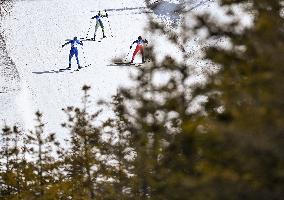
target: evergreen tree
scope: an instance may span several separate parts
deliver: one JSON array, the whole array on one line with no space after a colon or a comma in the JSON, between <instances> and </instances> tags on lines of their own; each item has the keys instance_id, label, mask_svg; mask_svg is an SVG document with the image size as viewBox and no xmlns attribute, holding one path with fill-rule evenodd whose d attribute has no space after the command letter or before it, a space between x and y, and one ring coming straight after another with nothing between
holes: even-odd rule
<instances>
[{"instance_id":1,"label":"evergreen tree","mask_svg":"<svg viewBox=\"0 0 284 200\"><path fill-rule=\"evenodd\" d=\"M68 122L62 125L69 129L71 137L70 141L70 147L67 151L64 163L65 169L66 174L67 172L67 180L70 186L69 195L74 199L97 199L99 195L96 191L100 189L96 185L99 178L103 178L103 174L101 172L104 168L101 152L102 145L100 128L96 127L94 123L101 111L99 111L93 114L89 114L87 109L89 102L89 96L88 92L90 88L89 86L83 86L84 95L82 99L83 108L79 108L69 107L66 109L64 109L68 117Z\"/></svg>"},{"instance_id":2,"label":"evergreen tree","mask_svg":"<svg viewBox=\"0 0 284 200\"><path fill-rule=\"evenodd\" d=\"M187 82L191 75L187 61L188 55L184 52L183 63L176 63L171 57L166 57L160 65L152 58L153 65L139 69L139 74L135 79L138 87L124 89L122 93L126 100L132 102L131 109L125 109L133 126L131 132L134 136L135 168L136 183L133 191L136 197L144 199L199 199L280 199L283 191L282 185L283 177L280 169L283 163L282 144L283 119L282 110L283 90L280 77L283 73L281 66L282 58L276 56L281 54L283 50L281 45L283 20L281 16L281 1L250 1L249 5L246 1L222 1L224 5L230 5L228 15L232 15L234 6L244 2L245 12L254 13L255 22L252 27L240 31L240 24L235 21L226 25L211 21L208 15L198 17L199 21L198 29L206 27L210 35L207 40L222 36L231 39L232 49L210 48L207 52L207 58L211 59L215 64L221 66L220 72L216 75L211 76L209 84L204 87L190 87ZM163 33L182 51L184 47L179 43L188 39L186 35L187 27L184 27L182 36L167 33L167 27L152 22L150 27L152 32ZM193 113L187 112L193 102L200 95L207 95L209 100L205 108L205 114L201 112ZM158 87L152 79L158 73L166 73L170 73L170 80ZM168 123L167 119L162 122L160 116L164 116L168 119L175 116L170 122L169 130L165 128Z\"/></svg>"},{"instance_id":3,"label":"evergreen tree","mask_svg":"<svg viewBox=\"0 0 284 200\"><path fill-rule=\"evenodd\" d=\"M182 144L176 142L186 142L181 140L181 122L185 119L187 110L193 99L190 95L191 90L185 82L190 75L189 68L186 64L179 64L172 58L168 56L159 64L155 59L152 48L146 49L152 57L152 64L147 65L140 69L135 81L137 86L130 89L128 88L121 91L124 97L129 104L125 104L124 113L132 124L129 129L132 136L131 141L135 155L134 160L134 177L132 187L132 192L134 196L140 199L172 199L173 195L181 194L171 190L167 183L167 177L177 175L172 173L171 167L172 163L180 162L183 164L180 168L180 172L191 174L190 168L192 167L189 160L185 160L182 154ZM155 82L154 77L164 75L168 77L164 83L158 84ZM153 22L151 23L152 28L156 28L153 32L161 30L165 32L167 28ZM169 39L177 44L178 48L182 48L175 39L178 38L171 35ZM176 145L175 153L171 152L174 145ZM189 188L180 191L185 193ZM170 196L165 195L167 192L171 192ZM188 148L191 148L191 143L188 143ZM186 53L183 57L187 58ZM179 188L171 188L176 190Z\"/></svg>"},{"instance_id":4,"label":"evergreen tree","mask_svg":"<svg viewBox=\"0 0 284 200\"><path fill-rule=\"evenodd\" d=\"M2 147L0 152L1 156L1 177L2 181L1 186L1 196L12 196L16 193L18 193L20 189L19 182L19 171L17 168L19 151L18 146L19 138L18 140L19 133L17 128L11 129L10 127L6 126L2 129L1 141L1 145Z\"/></svg>"},{"instance_id":5,"label":"evergreen tree","mask_svg":"<svg viewBox=\"0 0 284 200\"><path fill-rule=\"evenodd\" d=\"M104 182L100 187L105 188L102 190L103 198L101 199L116 199L120 200L133 199L133 197L131 194L131 182L133 175L133 146L131 143L131 139L132 135L129 129L131 126L131 124L124 115L124 101L123 97L119 93L112 98L111 106L110 104L104 102L107 106L111 107L114 113L114 117L111 118L104 123L103 128L103 134L106 139L103 150L104 154L107 155L107 160L110 163L106 163L107 165L107 171L106 169L107 178Z\"/></svg>"},{"instance_id":6,"label":"evergreen tree","mask_svg":"<svg viewBox=\"0 0 284 200\"><path fill-rule=\"evenodd\" d=\"M234 16L233 7L237 5L245 7L247 12L254 18L252 27L240 31L238 22L225 25L219 25L208 17L200 16L199 27L207 28L210 37L220 36L230 38L231 49L212 48L207 51L207 56L222 68L216 76L212 76L208 85L202 92L208 94L209 98L206 108L209 115L202 126L206 128L206 139L201 144L203 155L203 159L199 166L200 172L204 181L202 191L203 195L211 196L211 199L281 199L284 191L283 185L284 177L282 171L284 162L283 151L283 127L284 123L283 108L283 70L282 66L283 60L283 2L278 0L267 1L263 0L238 1L222 0L222 5L228 10L228 14Z\"/></svg>"},{"instance_id":7,"label":"evergreen tree","mask_svg":"<svg viewBox=\"0 0 284 200\"><path fill-rule=\"evenodd\" d=\"M59 145L59 144L56 140L54 133L46 134L44 132L44 124L42 120L42 113L38 111L36 114L36 120L37 124L34 131L31 131L26 134L26 144L27 150L31 159L29 162L28 166L32 172L32 174L30 174L32 177L28 186L32 196L37 199L50 199L50 194L48 190L56 181L56 171L55 158L53 148Z\"/></svg>"}]
</instances>

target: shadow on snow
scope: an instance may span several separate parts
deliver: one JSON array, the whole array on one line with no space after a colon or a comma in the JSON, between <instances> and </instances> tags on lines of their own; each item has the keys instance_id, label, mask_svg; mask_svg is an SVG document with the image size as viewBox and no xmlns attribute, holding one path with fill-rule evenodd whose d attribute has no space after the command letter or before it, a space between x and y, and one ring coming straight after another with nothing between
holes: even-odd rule
<instances>
[{"instance_id":1,"label":"shadow on snow","mask_svg":"<svg viewBox=\"0 0 284 200\"><path fill-rule=\"evenodd\" d=\"M31 73L38 74L46 74L61 73L66 71L70 71L70 69L64 68L56 70L49 70L43 71L33 72Z\"/></svg>"}]
</instances>

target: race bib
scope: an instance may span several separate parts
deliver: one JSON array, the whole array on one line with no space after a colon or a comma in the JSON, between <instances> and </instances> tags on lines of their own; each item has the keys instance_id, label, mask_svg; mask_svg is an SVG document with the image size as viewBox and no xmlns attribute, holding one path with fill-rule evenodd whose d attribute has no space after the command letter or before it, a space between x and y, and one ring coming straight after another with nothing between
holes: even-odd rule
<instances>
[{"instance_id":1,"label":"race bib","mask_svg":"<svg viewBox=\"0 0 284 200\"><path fill-rule=\"evenodd\" d=\"M139 45L143 45L144 43L144 41L142 40L138 40L137 43Z\"/></svg>"},{"instance_id":2,"label":"race bib","mask_svg":"<svg viewBox=\"0 0 284 200\"><path fill-rule=\"evenodd\" d=\"M74 40L71 44L72 48L77 48L79 44L79 41L77 39L75 42Z\"/></svg>"}]
</instances>

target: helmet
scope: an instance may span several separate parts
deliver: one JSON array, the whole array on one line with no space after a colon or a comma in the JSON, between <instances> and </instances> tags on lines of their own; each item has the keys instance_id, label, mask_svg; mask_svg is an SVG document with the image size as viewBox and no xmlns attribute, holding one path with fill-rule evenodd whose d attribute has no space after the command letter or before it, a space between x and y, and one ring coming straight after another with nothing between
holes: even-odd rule
<instances>
[{"instance_id":1,"label":"helmet","mask_svg":"<svg viewBox=\"0 0 284 200\"><path fill-rule=\"evenodd\" d=\"M75 35L74 40L77 40L77 37Z\"/></svg>"},{"instance_id":2,"label":"helmet","mask_svg":"<svg viewBox=\"0 0 284 200\"><path fill-rule=\"evenodd\" d=\"M143 38L140 36L139 35L138 40L141 40Z\"/></svg>"}]
</instances>

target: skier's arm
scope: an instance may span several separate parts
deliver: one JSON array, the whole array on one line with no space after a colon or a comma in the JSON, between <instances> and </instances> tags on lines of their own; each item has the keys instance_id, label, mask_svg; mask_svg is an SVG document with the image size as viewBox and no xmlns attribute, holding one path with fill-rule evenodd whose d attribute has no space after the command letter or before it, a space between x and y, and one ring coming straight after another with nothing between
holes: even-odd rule
<instances>
[{"instance_id":1,"label":"skier's arm","mask_svg":"<svg viewBox=\"0 0 284 200\"><path fill-rule=\"evenodd\" d=\"M92 19L94 19L98 16L96 15L91 18Z\"/></svg>"},{"instance_id":2,"label":"skier's arm","mask_svg":"<svg viewBox=\"0 0 284 200\"><path fill-rule=\"evenodd\" d=\"M148 44L148 42L146 38L144 41L145 44Z\"/></svg>"},{"instance_id":3,"label":"skier's arm","mask_svg":"<svg viewBox=\"0 0 284 200\"><path fill-rule=\"evenodd\" d=\"M134 44L138 42L138 40L136 40L131 44L130 49L131 49Z\"/></svg>"},{"instance_id":4,"label":"skier's arm","mask_svg":"<svg viewBox=\"0 0 284 200\"><path fill-rule=\"evenodd\" d=\"M62 45L62 48L71 42L71 40Z\"/></svg>"}]
</instances>

